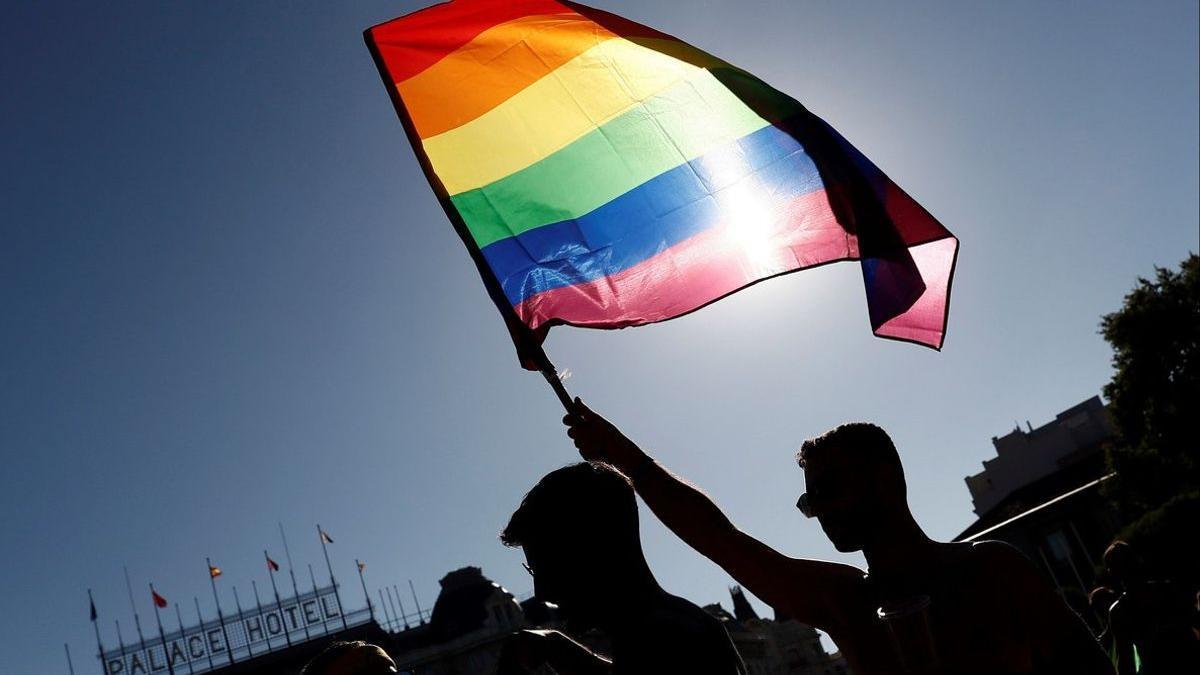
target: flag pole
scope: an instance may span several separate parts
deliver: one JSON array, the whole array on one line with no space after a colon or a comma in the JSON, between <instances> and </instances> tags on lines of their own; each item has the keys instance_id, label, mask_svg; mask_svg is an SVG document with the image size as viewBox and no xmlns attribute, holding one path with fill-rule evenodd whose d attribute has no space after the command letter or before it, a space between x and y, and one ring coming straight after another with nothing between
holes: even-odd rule
<instances>
[{"instance_id":1,"label":"flag pole","mask_svg":"<svg viewBox=\"0 0 1200 675\"><path fill-rule=\"evenodd\" d=\"M373 621L375 619L374 608L365 584L365 580L363 571L366 566L362 563L356 557L355 562L368 607L370 619Z\"/></svg>"},{"instance_id":2,"label":"flag pole","mask_svg":"<svg viewBox=\"0 0 1200 675\"><path fill-rule=\"evenodd\" d=\"M184 633L184 626L182 620L182 616L179 604L177 601L174 605L176 610L178 625L181 639L183 639ZM187 661L189 674L194 673L194 667L192 661L194 657L189 653L187 656Z\"/></svg>"},{"instance_id":3,"label":"flag pole","mask_svg":"<svg viewBox=\"0 0 1200 675\"><path fill-rule=\"evenodd\" d=\"M391 610L395 620L396 630L399 631L399 627L403 619L402 614L402 605L400 611L397 610L393 597L393 589L385 586L388 601L391 605ZM408 628L406 620L404 620L405 629Z\"/></svg>"},{"instance_id":4,"label":"flag pole","mask_svg":"<svg viewBox=\"0 0 1200 675\"><path fill-rule=\"evenodd\" d=\"M264 554L268 567L269 575L276 603L276 607L279 614L279 619L284 632L287 645L291 647L290 632L287 627L278 590L274 578L275 566L269 556L268 552L264 549Z\"/></svg>"},{"instance_id":5,"label":"flag pole","mask_svg":"<svg viewBox=\"0 0 1200 675\"><path fill-rule=\"evenodd\" d=\"M263 632L266 639L269 654L272 650L269 631L265 625L265 620L263 617L262 605L258 591L256 582L253 578L251 581L253 594L256 602L256 616L263 628ZM247 637L249 637L248 630Z\"/></svg>"},{"instance_id":6,"label":"flag pole","mask_svg":"<svg viewBox=\"0 0 1200 675\"><path fill-rule=\"evenodd\" d=\"M70 651L68 643L64 643L64 647L66 654L66 658L68 663L69 671L69 675L74 675L73 663L71 658Z\"/></svg>"},{"instance_id":7,"label":"flag pole","mask_svg":"<svg viewBox=\"0 0 1200 675\"><path fill-rule=\"evenodd\" d=\"M235 604L238 614L238 621L243 622L243 613L238 592L234 583L232 587L235 598ZM253 653L248 634L247 637L246 645L249 657L253 657Z\"/></svg>"},{"instance_id":8,"label":"flag pole","mask_svg":"<svg viewBox=\"0 0 1200 675\"><path fill-rule=\"evenodd\" d=\"M383 590L381 588L376 590L378 590L382 608L385 619L385 630L391 632L393 623L391 615L385 602Z\"/></svg>"},{"instance_id":9,"label":"flag pole","mask_svg":"<svg viewBox=\"0 0 1200 675\"><path fill-rule=\"evenodd\" d=\"M229 640L217 591L215 584L215 575L213 575L213 567L211 564L211 559L206 557L206 562L213 594L218 614L218 618L225 644L228 659L230 664L234 663L232 647Z\"/></svg>"},{"instance_id":10,"label":"flag pole","mask_svg":"<svg viewBox=\"0 0 1200 675\"><path fill-rule=\"evenodd\" d=\"M124 575L126 583L132 610L135 620L136 631L139 638L139 649L144 652L145 650L145 643L140 623L140 619L136 607L128 573L127 566L123 566Z\"/></svg>"},{"instance_id":11,"label":"flag pole","mask_svg":"<svg viewBox=\"0 0 1200 675\"><path fill-rule=\"evenodd\" d=\"M317 524L320 539L331 582L334 588L335 598L337 602L342 623L344 630L348 629L347 621L345 617L345 610L343 604L340 599L340 593L335 579L333 574L327 549L327 541L329 538L322 528Z\"/></svg>"},{"instance_id":12,"label":"flag pole","mask_svg":"<svg viewBox=\"0 0 1200 675\"><path fill-rule=\"evenodd\" d=\"M318 598L318 588L313 569L311 564L307 564L307 567L310 574L310 579L312 586L314 599ZM324 634L328 635L329 632L328 627L328 620L324 616L324 611L322 611L322 622ZM307 624L307 617L305 617L305 621Z\"/></svg>"},{"instance_id":13,"label":"flag pole","mask_svg":"<svg viewBox=\"0 0 1200 675\"><path fill-rule=\"evenodd\" d=\"M201 610L198 600L198 597L194 596L194 600L199 624L202 631L203 631L204 622L202 617ZM212 656L212 651L207 645L204 652L206 652L210 670L214 667Z\"/></svg>"},{"instance_id":14,"label":"flag pole","mask_svg":"<svg viewBox=\"0 0 1200 675\"><path fill-rule=\"evenodd\" d=\"M397 603L399 606L400 615L403 620L404 626L406 630L410 627L407 620L407 616L404 611L401 594L397 587L394 583L391 589L389 591L389 598L391 598L392 589L394 590Z\"/></svg>"},{"instance_id":15,"label":"flag pole","mask_svg":"<svg viewBox=\"0 0 1200 675\"><path fill-rule=\"evenodd\" d=\"M123 638L120 627L119 619L114 619L117 634L120 647L119 646L119 651L122 661L124 660L125 652L125 647L123 642ZM104 664L106 675L107 675L107 664Z\"/></svg>"},{"instance_id":16,"label":"flag pole","mask_svg":"<svg viewBox=\"0 0 1200 675\"><path fill-rule=\"evenodd\" d=\"M534 351L534 358L540 372L552 389L567 413L573 412L574 406L571 396L567 391L556 369L549 359L541 345L537 345Z\"/></svg>"},{"instance_id":17,"label":"flag pole","mask_svg":"<svg viewBox=\"0 0 1200 675\"><path fill-rule=\"evenodd\" d=\"M425 622L419 602L413 583L409 578L408 583L410 587L410 591L413 597L416 608L417 616L419 620L419 623L423 625Z\"/></svg>"},{"instance_id":18,"label":"flag pole","mask_svg":"<svg viewBox=\"0 0 1200 675\"><path fill-rule=\"evenodd\" d=\"M97 621L99 616L96 611L91 589L89 587L88 592L90 611L90 618L94 628L98 651L98 655L105 675L108 675L107 665L104 660L104 653Z\"/></svg>"},{"instance_id":19,"label":"flag pole","mask_svg":"<svg viewBox=\"0 0 1200 675\"><path fill-rule=\"evenodd\" d=\"M289 566L289 573L293 587L296 601L299 602L299 595L298 586L294 572L294 567L281 520L278 522L283 544L285 549L285 553ZM303 627L306 641L311 637L309 632L307 620L303 622ZM281 615L281 620L284 618Z\"/></svg>"},{"instance_id":20,"label":"flag pole","mask_svg":"<svg viewBox=\"0 0 1200 675\"><path fill-rule=\"evenodd\" d=\"M435 172L411 117L399 94L369 29L364 34L364 39L418 161L447 217L467 249L490 297L503 317L523 366L537 365L567 413L573 410L572 400L542 348L541 341L521 318L515 312L494 272L488 263L462 216L451 200L450 195Z\"/></svg>"},{"instance_id":21,"label":"flag pole","mask_svg":"<svg viewBox=\"0 0 1200 675\"><path fill-rule=\"evenodd\" d=\"M172 655L166 643L165 636L165 632L162 625L158 602L154 599L157 595L152 582L149 586L152 593L152 597L156 619L157 626L160 633L160 638L164 651L164 655L170 675L175 675Z\"/></svg>"}]
</instances>

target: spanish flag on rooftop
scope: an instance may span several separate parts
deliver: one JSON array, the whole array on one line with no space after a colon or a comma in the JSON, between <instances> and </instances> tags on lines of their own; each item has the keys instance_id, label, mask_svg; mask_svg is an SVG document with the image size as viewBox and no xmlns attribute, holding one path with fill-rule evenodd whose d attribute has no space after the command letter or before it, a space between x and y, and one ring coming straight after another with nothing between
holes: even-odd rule
<instances>
[{"instance_id":1,"label":"spanish flag on rooftop","mask_svg":"<svg viewBox=\"0 0 1200 675\"><path fill-rule=\"evenodd\" d=\"M681 316L760 280L833 261L860 260L872 328L876 335L942 347L957 239L840 135L797 102L748 73L675 38L607 12L560 0L454 0L372 27L364 34L426 175L474 259L492 297L506 319L523 359L555 324L609 329L641 325Z\"/></svg>"}]
</instances>

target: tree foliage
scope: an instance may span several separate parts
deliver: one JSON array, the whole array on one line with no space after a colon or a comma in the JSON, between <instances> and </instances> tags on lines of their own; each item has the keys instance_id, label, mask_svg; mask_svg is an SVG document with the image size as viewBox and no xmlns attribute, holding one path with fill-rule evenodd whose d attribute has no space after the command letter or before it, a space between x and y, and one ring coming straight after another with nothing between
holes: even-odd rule
<instances>
[{"instance_id":1,"label":"tree foliage","mask_svg":"<svg viewBox=\"0 0 1200 675\"><path fill-rule=\"evenodd\" d=\"M1108 482L1108 492L1126 517L1133 519L1182 493L1200 487L1200 283L1200 257L1190 253L1177 270L1157 268L1154 280L1140 279L1119 310L1102 317L1101 333L1113 348L1114 377L1104 390L1120 438L1109 451L1108 462L1117 475Z\"/></svg>"}]
</instances>

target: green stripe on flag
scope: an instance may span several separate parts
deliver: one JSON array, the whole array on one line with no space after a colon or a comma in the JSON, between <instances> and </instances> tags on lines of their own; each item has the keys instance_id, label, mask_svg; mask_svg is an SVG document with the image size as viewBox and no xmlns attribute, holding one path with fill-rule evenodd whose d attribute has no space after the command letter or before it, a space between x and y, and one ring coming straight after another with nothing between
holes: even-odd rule
<instances>
[{"instance_id":1,"label":"green stripe on flag","mask_svg":"<svg viewBox=\"0 0 1200 675\"><path fill-rule=\"evenodd\" d=\"M598 128L537 163L483 187L455 195L451 198L480 247L550 223L578 218L660 174L766 126L768 122L749 108L708 71L702 71ZM800 109L799 105L754 78L739 79L739 84L753 87L781 113L789 108ZM732 69L722 72L722 76L737 76Z\"/></svg>"}]
</instances>

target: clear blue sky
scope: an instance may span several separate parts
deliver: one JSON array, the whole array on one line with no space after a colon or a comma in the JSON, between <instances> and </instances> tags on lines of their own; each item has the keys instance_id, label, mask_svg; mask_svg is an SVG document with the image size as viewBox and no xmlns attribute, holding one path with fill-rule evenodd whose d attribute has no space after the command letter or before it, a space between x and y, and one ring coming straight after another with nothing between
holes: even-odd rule
<instances>
[{"instance_id":1,"label":"clear blue sky","mask_svg":"<svg viewBox=\"0 0 1200 675\"><path fill-rule=\"evenodd\" d=\"M366 559L370 583L413 581L428 606L445 571L471 563L518 594L530 589L518 552L501 548L495 535L525 490L543 473L576 458L559 425L561 412L540 376L519 370L504 328L419 170L359 34L364 27L416 8L416 2L147 2L11 3L0 26L0 168L0 514L0 673L65 672L61 643L70 641L80 673L96 672L85 590L93 586L108 642L114 616L130 621L120 566L128 563L145 620L147 580L170 599L212 605L203 560L211 555L238 587L266 579L260 550L280 550L275 521L285 522L297 561L321 563L314 522L333 534L335 568L358 603L352 559ZM768 282L679 321L619 333L556 329L546 347L558 365L574 372L567 384L675 469L706 488L741 526L789 555L838 556L792 506L803 483L791 455L802 439L851 418L877 421L893 434L907 466L913 510L934 537L953 537L973 516L963 479L991 454L990 438L1029 418L1036 425L1098 391L1110 374L1109 351L1096 332L1100 314L1114 309L1136 278L1198 249L1197 4L1190 0L1151 3L693 2L603 2L601 6L670 32L754 72L827 119L960 237L962 245L944 353L870 337L859 269L844 263ZM726 600L727 577L647 517L643 540L666 587L698 602Z\"/></svg>"}]
</instances>

